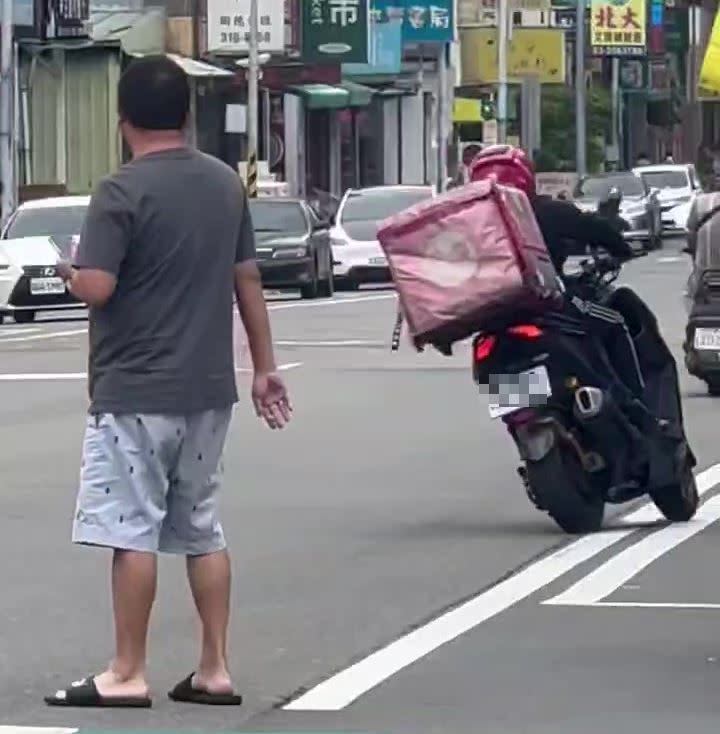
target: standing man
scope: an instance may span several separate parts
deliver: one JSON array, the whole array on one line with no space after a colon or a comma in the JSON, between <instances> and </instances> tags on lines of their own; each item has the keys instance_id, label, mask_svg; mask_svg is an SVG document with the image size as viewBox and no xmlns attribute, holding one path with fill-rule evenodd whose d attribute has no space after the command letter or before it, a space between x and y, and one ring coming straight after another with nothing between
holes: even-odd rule
<instances>
[{"instance_id":1,"label":"standing man","mask_svg":"<svg viewBox=\"0 0 720 734\"><path fill-rule=\"evenodd\" d=\"M222 479L221 454L237 393L233 353L233 293L246 330L254 366L253 397L256 412L272 428L282 428L291 416L285 387L276 372L268 315L256 263L253 232L244 189L237 175L226 165L187 146L184 135L189 109L190 90L184 72L164 55L133 61L118 83L120 129L132 153L132 161L101 182L94 193L73 265L58 264L71 292L90 306L89 407L73 536L74 543L113 549L112 585L116 644L115 657L105 672L77 682L45 699L49 705L92 707L149 707L151 703L145 668L148 625L156 591L157 552L186 555L189 582L202 625L202 645L198 669L169 694L174 700L210 704L241 704L231 681L226 652L231 573L225 538L216 511L215 496Z\"/></svg>"}]
</instances>

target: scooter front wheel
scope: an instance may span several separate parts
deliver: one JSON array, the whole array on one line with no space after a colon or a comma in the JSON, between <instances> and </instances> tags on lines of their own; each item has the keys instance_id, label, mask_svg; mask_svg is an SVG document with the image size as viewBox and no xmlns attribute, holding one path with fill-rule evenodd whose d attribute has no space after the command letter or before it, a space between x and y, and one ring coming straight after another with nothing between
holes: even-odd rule
<instances>
[{"instance_id":1,"label":"scooter front wheel","mask_svg":"<svg viewBox=\"0 0 720 734\"><path fill-rule=\"evenodd\" d=\"M671 484L650 490L650 497L666 519L672 522L686 522L693 518L697 511L699 503L699 495L695 478L690 462L686 462L680 473L679 480Z\"/></svg>"}]
</instances>

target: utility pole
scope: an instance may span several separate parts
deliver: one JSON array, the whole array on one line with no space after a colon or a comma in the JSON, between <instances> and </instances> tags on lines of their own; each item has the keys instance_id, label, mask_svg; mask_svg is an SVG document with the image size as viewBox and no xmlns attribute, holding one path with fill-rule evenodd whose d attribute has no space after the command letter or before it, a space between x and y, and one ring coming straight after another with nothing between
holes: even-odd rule
<instances>
[{"instance_id":1,"label":"utility pole","mask_svg":"<svg viewBox=\"0 0 720 734\"><path fill-rule=\"evenodd\" d=\"M14 99L13 84L14 79L13 66L14 55L13 42L13 0L2 0L2 8L0 14L1 31L0 38L0 180L2 187L2 191L0 199L2 208L1 215L3 225L13 211L15 190L13 150L13 103Z\"/></svg>"},{"instance_id":2,"label":"utility pole","mask_svg":"<svg viewBox=\"0 0 720 734\"><path fill-rule=\"evenodd\" d=\"M577 0L576 15L576 76L575 80L576 102L576 167L578 176L582 177L587 173L586 150L586 94L585 71L585 16L586 0Z\"/></svg>"},{"instance_id":3,"label":"utility pole","mask_svg":"<svg viewBox=\"0 0 720 734\"><path fill-rule=\"evenodd\" d=\"M438 191L443 192L447 189L448 162L447 153L448 140L447 121L450 115L448 107L448 44L444 43L440 47L438 59L438 73L439 81L437 113L438 117L437 125L438 141Z\"/></svg>"},{"instance_id":4,"label":"utility pole","mask_svg":"<svg viewBox=\"0 0 720 734\"><path fill-rule=\"evenodd\" d=\"M498 143L503 144L507 143L508 97L508 55L510 15L510 0L499 0L498 5L498 78L497 133Z\"/></svg>"},{"instance_id":5,"label":"utility pole","mask_svg":"<svg viewBox=\"0 0 720 734\"><path fill-rule=\"evenodd\" d=\"M258 92L259 70L259 58L258 39L259 31L258 0L250 0L250 30L248 72L247 136L248 140L247 163L247 195L251 198L257 197L258 160Z\"/></svg>"},{"instance_id":6,"label":"utility pole","mask_svg":"<svg viewBox=\"0 0 720 734\"><path fill-rule=\"evenodd\" d=\"M617 152L617 162L619 168L623 157L620 151L620 113L620 59L614 56L611 61L611 71L612 69L611 84L612 120L611 141L613 152Z\"/></svg>"}]
</instances>

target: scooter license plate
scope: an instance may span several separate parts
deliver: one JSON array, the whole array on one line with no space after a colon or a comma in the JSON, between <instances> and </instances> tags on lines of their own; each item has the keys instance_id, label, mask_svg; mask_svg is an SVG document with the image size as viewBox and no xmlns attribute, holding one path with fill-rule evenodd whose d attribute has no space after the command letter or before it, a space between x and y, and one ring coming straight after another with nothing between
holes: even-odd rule
<instances>
[{"instance_id":1,"label":"scooter license plate","mask_svg":"<svg viewBox=\"0 0 720 734\"><path fill-rule=\"evenodd\" d=\"M720 350L720 329L714 328L696 328L694 335L694 347L698 350Z\"/></svg>"},{"instance_id":2,"label":"scooter license plate","mask_svg":"<svg viewBox=\"0 0 720 734\"><path fill-rule=\"evenodd\" d=\"M500 374L492 375L490 379L489 390L490 395L489 412L491 419L498 419L528 407L538 407L545 404L552 394L552 389L549 374L545 365L541 365L514 375Z\"/></svg>"}]
</instances>

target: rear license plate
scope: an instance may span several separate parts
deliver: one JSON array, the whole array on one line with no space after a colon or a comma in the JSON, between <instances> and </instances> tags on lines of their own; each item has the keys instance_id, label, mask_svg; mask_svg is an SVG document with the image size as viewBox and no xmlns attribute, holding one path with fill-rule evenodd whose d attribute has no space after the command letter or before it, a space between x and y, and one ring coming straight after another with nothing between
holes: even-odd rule
<instances>
[{"instance_id":1,"label":"rear license plate","mask_svg":"<svg viewBox=\"0 0 720 734\"><path fill-rule=\"evenodd\" d=\"M383 266L387 265L387 258L383 257L374 257L369 259L369 263L370 265L379 266Z\"/></svg>"},{"instance_id":2,"label":"rear license plate","mask_svg":"<svg viewBox=\"0 0 720 734\"><path fill-rule=\"evenodd\" d=\"M706 328L696 328L694 336L694 347L698 350L720 350L720 329Z\"/></svg>"},{"instance_id":3,"label":"rear license plate","mask_svg":"<svg viewBox=\"0 0 720 734\"><path fill-rule=\"evenodd\" d=\"M47 277L43 278L32 278L30 281L30 293L33 295L60 295L65 293L66 289L64 281L58 277Z\"/></svg>"},{"instance_id":4,"label":"rear license plate","mask_svg":"<svg viewBox=\"0 0 720 734\"><path fill-rule=\"evenodd\" d=\"M489 411L491 419L496 419L513 413L521 409L544 404L552 394L552 390L548 370L542 365L515 375L508 375L496 376L495 384L490 386L492 391L490 396Z\"/></svg>"}]
</instances>

